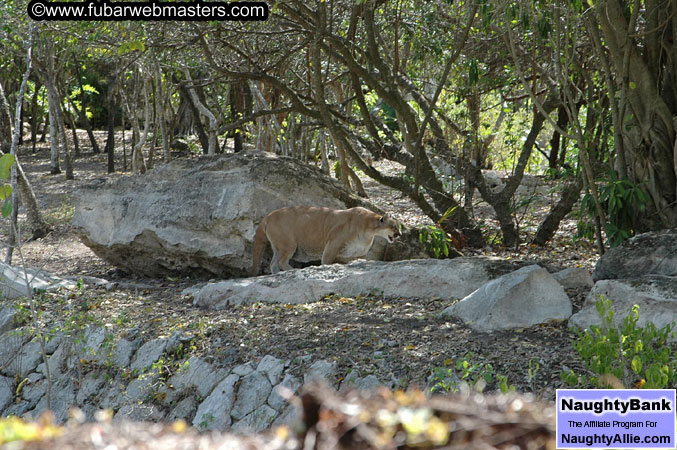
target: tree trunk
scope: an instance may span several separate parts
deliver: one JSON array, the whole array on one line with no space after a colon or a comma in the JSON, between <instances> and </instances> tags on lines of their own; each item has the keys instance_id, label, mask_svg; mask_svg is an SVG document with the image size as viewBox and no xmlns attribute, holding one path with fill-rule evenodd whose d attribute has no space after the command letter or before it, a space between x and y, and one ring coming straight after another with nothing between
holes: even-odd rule
<instances>
[{"instance_id":1,"label":"tree trunk","mask_svg":"<svg viewBox=\"0 0 677 450\"><path fill-rule=\"evenodd\" d=\"M621 88L620 102L628 102L631 118L622 118L631 145L626 154L629 178L636 184L643 184L653 202L641 216L640 230L671 226L677 223L677 170L675 162L675 127L673 120L673 112L662 97L659 88L662 84L657 77L658 70L663 64L660 53L653 42L656 38L667 39L663 44L665 48L673 48L673 44L660 28L652 29L647 24L647 46L639 46L629 34L637 33L635 29L628 31L629 23L626 17L625 3L618 0L611 0L603 2L595 2L594 8L596 17L608 47L610 58L622 83ZM653 21L659 5L651 3L644 12L646 20ZM670 77L674 86L676 74L666 70L664 76Z\"/></svg>"},{"instance_id":2,"label":"tree trunk","mask_svg":"<svg viewBox=\"0 0 677 450\"><path fill-rule=\"evenodd\" d=\"M546 217L540 225L532 242L537 245L543 246L550 241L559 227L560 222L570 213L576 203L579 199L583 184L582 174L580 172L576 177L575 181L566 185L563 190L560 199L554 207L550 211Z\"/></svg>"},{"instance_id":3,"label":"tree trunk","mask_svg":"<svg viewBox=\"0 0 677 450\"><path fill-rule=\"evenodd\" d=\"M192 125L195 130L204 153L208 153L209 145L209 137L205 130L200 118L200 112L198 108L194 103L191 95L187 87L183 84L179 82L178 86L180 94L186 103L188 105L192 115Z\"/></svg>"},{"instance_id":4,"label":"tree trunk","mask_svg":"<svg viewBox=\"0 0 677 450\"><path fill-rule=\"evenodd\" d=\"M15 163L17 170L17 179L21 203L25 209L30 227L32 231L32 238L37 239L43 237L48 234L51 229L49 225L45 222L38 206L37 200L32 187L23 170L17 157ZM3 154L11 152L12 132L11 118L9 106L0 82L0 152Z\"/></svg>"},{"instance_id":5,"label":"tree trunk","mask_svg":"<svg viewBox=\"0 0 677 450\"><path fill-rule=\"evenodd\" d=\"M171 156L168 133L166 121L166 114L165 107L166 103L164 97L162 86L162 76L159 63L156 59L155 64L155 86L156 108L156 121L158 121L162 140L163 156L164 162L167 163L171 160Z\"/></svg>"},{"instance_id":6,"label":"tree trunk","mask_svg":"<svg viewBox=\"0 0 677 450\"><path fill-rule=\"evenodd\" d=\"M115 92L116 86L116 77L112 76L111 77L107 87L108 89L107 95L108 99L107 136L104 152L105 151L107 154L107 171L109 174L115 172L115 161L114 157L115 145L115 118L117 107Z\"/></svg>"}]
</instances>

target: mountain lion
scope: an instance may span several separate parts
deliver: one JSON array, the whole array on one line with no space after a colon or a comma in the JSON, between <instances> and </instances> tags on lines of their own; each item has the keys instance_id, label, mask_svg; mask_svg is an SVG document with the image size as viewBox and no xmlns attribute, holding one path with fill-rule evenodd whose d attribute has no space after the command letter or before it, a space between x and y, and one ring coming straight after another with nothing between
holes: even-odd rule
<instances>
[{"instance_id":1,"label":"mountain lion","mask_svg":"<svg viewBox=\"0 0 677 450\"><path fill-rule=\"evenodd\" d=\"M382 236L392 243L394 238L400 234L398 223L387 215L380 215L361 207L341 210L320 207L292 206L273 211L263 218L257 230L253 245L253 261L251 275L258 275L263 251L266 245L266 240L270 241L273 251L273 256L270 267L273 274L281 270L290 270L289 260L298 251L310 257L321 257L321 264L331 264L335 261L346 262L366 256L372 245L375 236Z\"/></svg>"}]
</instances>

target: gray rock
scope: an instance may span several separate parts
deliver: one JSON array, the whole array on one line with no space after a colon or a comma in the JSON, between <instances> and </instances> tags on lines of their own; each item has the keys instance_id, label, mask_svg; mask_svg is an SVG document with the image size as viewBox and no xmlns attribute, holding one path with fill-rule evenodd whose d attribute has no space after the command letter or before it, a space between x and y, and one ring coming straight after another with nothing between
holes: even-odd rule
<instances>
[{"instance_id":1,"label":"gray rock","mask_svg":"<svg viewBox=\"0 0 677 450\"><path fill-rule=\"evenodd\" d=\"M613 301L611 307L614 312L613 322L616 327L620 326L624 317L630 313L634 304L640 305L639 313L638 326L643 327L648 322L652 322L659 328L663 327L677 321L677 277L658 276L654 275L641 278L613 280L601 280L597 282L587 297L582 309L568 320L571 325L584 329L594 325L601 325L601 320L595 306L601 295Z\"/></svg>"},{"instance_id":2,"label":"gray rock","mask_svg":"<svg viewBox=\"0 0 677 450\"><path fill-rule=\"evenodd\" d=\"M505 184L499 175L496 171L491 170L489 171L484 171L483 173L485 181L489 188L495 193L501 190L505 187Z\"/></svg>"},{"instance_id":3,"label":"gray rock","mask_svg":"<svg viewBox=\"0 0 677 450\"><path fill-rule=\"evenodd\" d=\"M369 392L370 391L374 391L380 387L384 386L375 375L369 375L365 377L347 378L341 385L340 391L349 390L357 390Z\"/></svg>"},{"instance_id":4,"label":"gray rock","mask_svg":"<svg viewBox=\"0 0 677 450\"><path fill-rule=\"evenodd\" d=\"M190 395L177 403L175 407L171 410L167 417L167 421L185 420L183 421L189 422L194 415L196 411L197 407L197 401L193 395Z\"/></svg>"},{"instance_id":5,"label":"gray rock","mask_svg":"<svg viewBox=\"0 0 677 450\"><path fill-rule=\"evenodd\" d=\"M4 263L0 262L0 297L7 299L11 299L30 295L34 292L43 291L52 291L60 289L73 289L77 287L76 283L49 274L43 271L34 269L26 268L25 273L23 268L15 266L11 266ZM26 277L28 278L32 292L30 292L26 282Z\"/></svg>"},{"instance_id":6,"label":"gray rock","mask_svg":"<svg viewBox=\"0 0 677 450\"><path fill-rule=\"evenodd\" d=\"M647 275L677 276L677 228L673 228L654 232L640 234L626 241L619 246L608 250L598 261L592 276L595 281L606 279L626 279L637 278Z\"/></svg>"},{"instance_id":7,"label":"gray rock","mask_svg":"<svg viewBox=\"0 0 677 450\"><path fill-rule=\"evenodd\" d=\"M239 365L232 369L232 373L237 375L240 376L246 376L250 374L256 370L252 367L251 363L247 363Z\"/></svg>"},{"instance_id":8,"label":"gray rock","mask_svg":"<svg viewBox=\"0 0 677 450\"><path fill-rule=\"evenodd\" d=\"M115 344L114 349L112 355L112 362L115 366L120 367L126 367L130 365L132 357L134 353L139 347L136 342L132 342L123 338L118 340Z\"/></svg>"},{"instance_id":9,"label":"gray rock","mask_svg":"<svg viewBox=\"0 0 677 450\"><path fill-rule=\"evenodd\" d=\"M140 347L135 354L130 366L131 370L142 370L148 368L160 358L165 350L167 343L167 339L159 338L147 342Z\"/></svg>"},{"instance_id":10,"label":"gray rock","mask_svg":"<svg viewBox=\"0 0 677 450\"><path fill-rule=\"evenodd\" d=\"M265 374L272 385L276 385L280 382L281 376L284 370L284 362L270 355L267 355L262 358L257 367L257 371Z\"/></svg>"},{"instance_id":11,"label":"gray rock","mask_svg":"<svg viewBox=\"0 0 677 450\"><path fill-rule=\"evenodd\" d=\"M211 394L199 405L192 424L200 430L223 430L230 426L232 422L230 413L232 408L235 397L235 384L239 381L240 377L236 375L229 375L215 387Z\"/></svg>"},{"instance_id":12,"label":"gray rock","mask_svg":"<svg viewBox=\"0 0 677 450\"><path fill-rule=\"evenodd\" d=\"M441 313L442 317L454 317L462 320L475 330L486 332L526 327L551 321L560 321L568 319L572 313L571 301L562 288L545 269L535 265L528 266L489 282L465 298L447 308Z\"/></svg>"},{"instance_id":13,"label":"gray rock","mask_svg":"<svg viewBox=\"0 0 677 450\"><path fill-rule=\"evenodd\" d=\"M274 387L268 399L268 405L278 411L282 411L288 404L285 393L290 394L295 394L301 386L301 381L296 377L288 373L281 382Z\"/></svg>"},{"instance_id":14,"label":"gray rock","mask_svg":"<svg viewBox=\"0 0 677 450\"><path fill-rule=\"evenodd\" d=\"M85 330L82 344L78 350L78 354L79 358L97 363L104 362L108 356L107 351L112 350L103 348L108 332L104 327L90 326Z\"/></svg>"},{"instance_id":15,"label":"gray rock","mask_svg":"<svg viewBox=\"0 0 677 450\"><path fill-rule=\"evenodd\" d=\"M20 348L14 348L10 351L14 354L9 363L2 369L2 373L11 377L18 377L22 378L34 371L43 359L41 346L36 337L33 340L20 346Z\"/></svg>"},{"instance_id":16,"label":"gray rock","mask_svg":"<svg viewBox=\"0 0 677 450\"><path fill-rule=\"evenodd\" d=\"M10 404L8 408L3 411L3 416L7 417L14 416L21 417L29 411L32 407L28 402L24 400L20 400L18 403L14 403Z\"/></svg>"},{"instance_id":17,"label":"gray rock","mask_svg":"<svg viewBox=\"0 0 677 450\"><path fill-rule=\"evenodd\" d=\"M21 363L17 361L18 355L22 348L32 337L25 329L13 329L0 335L0 349L5 350L0 353L0 373L10 376L15 376L17 371Z\"/></svg>"},{"instance_id":18,"label":"gray rock","mask_svg":"<svg viewBox=\"0 0 677 450\"><path fill-rule=\"evenodd\" d=\"M0 334L1 334L16 328L17 324L15 323L15 319L17 315L16 309L10 306L5 306L0 309Z\"/></svg>"},{"instance_id":19,"label":"gray rock","mask_svg":"<svg viewBox=\"0 0 677 450\"><path fill-rule=\"evenodd\" d=\"M495 258L479 257L469 257L446 260L417 260L393 262L359 261L344 265L337 264L283 272L273 275L209 283L197 289L185 290L185 294L193 296L195 305L210 309L224 309L232 305L255 302L288 303L304 303L317 301L327 295L338 292L346 296L355 296L376 291L382 292L384 296L423 298L436 297L444 299L463 298L490 280L523 267L527 263L516 261L507 262Z\"/></svg>"},{"instance_id":20,"label":"gray rock","mask_svg":"<svg viewBox=\"0 0 677 450\"><path fill-rule=\"evenodd\" d=\"M151 404L128 404L121 407L115 414L113 418L114 421L132 421L155 422L159 422L163 420L165 415L158 406Z\"/></svg>"},{"instance_id":21,"label":"gray rock","mask_svg":"<svg viewBox=\"0 0 677 450\"><path fill-rule=\"evenodd\" d=\"M242 419L265 403L272 390L272 386L265 374L255 371L243 378L238 389L237 396L232 409L231 415L234 419L238 420Z\"/></svg>"},{"instance_id":22,"label":"gray rock","mask_svg":"<svg viewBox=\"0 0 677 450\"><path fill-rule=\"evenodd\" d=\"M103 259L131 273L154 277L169 275L209 274L221 277L246 275L251 265L251 248L256 226L262 217L274 209L297 204L342 208L367 205L365 201L348 192L335 180L292 158L276 156L266 152L256 151L187 160L177 160L158 166L141 176L130 176L98 181L73 193L75 212L73 224L84 243Z\"/></svg>"},{"instance_id":23,"label":"gray rock","mask_svg":"<svg viewBox=\"0 0 677 450\"><path fill-rule=\"evenodd\" d=\"M568 268L552 274L553 278L565 289L585 288L592 288L594 284L592 277L586 268Z\"/></svg>"},{"instance_id":24,"label":"gray rock","mask_svg":"<svg viewBox=\"0 0 677 450\"><path fill-rule=\"evenodd\" d=\"M101 398L98 406L102 409L118 410L123 404L125 400L125 385L120 381L116 379L108 383L103 387L101 394Z\"/></svg>"},{"instance_id":25,"label":"gray rock","mask_svg":"<svg viewBox=\"0 0 677 450\"><path fill-rule=\"evenodd\" d=\"M54 415L54 419L57 424L63 423L68 417L68 411L75 405L76 391L74 382L75 378L72 374L65 374L55 381L52 386L50 403L51 409ZM47 409L47 395L43 395L33 411L33 418L37 418L41 414Z\"/></svg>"},{"instance_id":26,"label":"gray rock","mask_svg":"<svg viewBox=\"0 0 677 450\"><path fill-rule=\"evenodd\" d=\"M14 379L8 377L0 376L0 412L4 411L11 403L14 399L15 387Z\"/></svg>"},{"instance_id":27,"label":"gray rock","mask_svg":"<svg viewBox=\"0 0 677 450\"><path fill-rule=\"evenodd\" d=\"M271 425L271 429L272 428L283 425L293 427L299 424L301 416L301 412L299 408L295 405L289 404L276 418Z\"/></svg>"},{"instance_id":28,"label":"gray rock","mask_svg":"<svg viewBox=\"0 0 677 450\"><path fill-rule=\"evenodd\" d=\"M338 367L337 363L334 361L319 360L312 364L304 376L304 384L308 384L314 382L323 382L335 387L337 383Z\"/></svg>"},{"instance_id":29,"label":"gray rock","mask_svg":"<svg viewBox=\"0 0 677 450\"><path fill-rule=\"evenodd\" d=\"M45 336L45 351L47 355L51 355L60 347L64 340L63 334L59 333L54 335Z\"/></svg>"},{"instance_id":30,"label":"gray rock","mask_svg":"<svg viewBox=\"0 0 677 450\"><path fill-rule=\"evenodd\" d=\"M125 403L139 403L149 401L151 401L158 389L158 376L154 374L142 374L142 375L128 383L125 392Z\"/></svg>"},{"instance_id":31,"label":"gray rock","mask_svg":"<svg viewBox=\"0 0 677 450\"><path fill-rule=\"evenodd\" d=\"M34 408L47 392L48 384L45 378L31 383L27 383L23 388L21 392L21 398L29 403L29 409Z\"/></svg>"},{"instance_id":32,"label":"gray rock","mask_svg":"<svg viewBox=\"0 0 677 450\"><path fill-rule=\"evenodd\" d=\"M50 374L52 377L58 376L68 370L66 362L67 358L71 355L70 350L70 342L62 341L58 348L47 359L49 364ZM37 366L36 371L47 377L47 372L44 361Z\"/></svg>"},{"instance_id":33,"label":"gray rock","mask_svg":"<svg viewBox=\"0 0 677 450\"><path fill-rule=\"evenodd\" d=\"M79 389L76 395L76 401L78 405L82 406L92 397L98 395L105 383L105 375L103 372L93 371L86 374L81 382L80 381Z\"/></svg>"},{"instance_id":34,"label":"gray rock","mask_svg":"<svg viewBox=\"0 0 677 450\"><path fill-rule=\"evenodd\" d=\"M199 395L203 398L207 397L218 383L225 378L227 374L224 370L216 368L199 357L192 356L182 366L180 370L168 379L168 384L172 389L178 393L191 388L195 389Z\"/></svg>"},{"instance_id":35,"label":"gray rock","mask_svg":"<svg viewBox=\"0 0 677 450\"><path fill-rule=\"evenodd\" d=\"M264 404L237 422L232 425L232 431L240 433L257 433L268 429L278 414L274 409Z\"/></svg>"}]
</instances>

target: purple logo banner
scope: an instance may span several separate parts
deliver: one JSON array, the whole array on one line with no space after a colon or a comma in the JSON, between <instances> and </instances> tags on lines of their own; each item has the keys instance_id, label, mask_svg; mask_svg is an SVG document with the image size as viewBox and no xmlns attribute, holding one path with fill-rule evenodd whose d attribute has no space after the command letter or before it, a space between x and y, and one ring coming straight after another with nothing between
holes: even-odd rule
<instances>
[{"instance_id":1,"label":"purple logo banner","mask_svg":"<svg viewBox=\"0 0 677 450\"><path fill-rule=\"evenodd\" d=\"M629 448L636 449L675 449L676 411L676 394L674 389L557 389L557 449L606 449L610 448L619 449Z\"/></svg>"}]
</instances>

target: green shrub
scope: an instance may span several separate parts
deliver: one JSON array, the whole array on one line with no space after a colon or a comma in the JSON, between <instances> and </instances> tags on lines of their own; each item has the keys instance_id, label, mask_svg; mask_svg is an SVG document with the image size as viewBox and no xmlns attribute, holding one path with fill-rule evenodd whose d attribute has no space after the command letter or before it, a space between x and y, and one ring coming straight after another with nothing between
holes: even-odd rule
<instances>
[{"instance_id":1,"label":"green shrub","mask_svg":"<svg viewBox=\"0 0 677 450\"><path fill-rule=\"evenodd\" d=\"M507 377L501 375L496 373L492 365L487 363L470 362L476 356L472 353L467 353L463 358L455 362L450 359L446 360L443 367L438 367L434 369L430 379L430 393L447 392L453 393L458 392L463 385L467 385L478 390L482 391L484 387L495 382L498 389L504 393L515 390L514 386L508 384Z\"/></svg>"},{"instance_id":2,"label":"green shrub","mask_svg":"<svg viewBox=\"0 0 677 450\"><path fill-rule=\"evenodd\" d=\"M425 245L427 250L435 255L438 259L449 257L449 247L451 240L445 231L440 228L433 225L428 225L419 228L419 239L421 243Z\"/></svg>"},{"instance_id":3,"label":"green shrub","mask_svg":"<svg viewBox=\"0 0 677 450\"><path fill-rule=\"evenodd\" d=\"M611 309L611 301L603 296L595 304L602 321L602 326L591 326L589 330L580 331L576 330L577 339L573 341L573 346L583 360L587 374L577 374L570 370L562 373L561 378L567 384L582 387L611 387L619 382L624 387L662 388L675 387L677 380L677 358L667 340L673 336L674 323L659 329L651 321L641 328L637 324L639 317L639 305L634 305L631 312L624 318L620 327L613 327L614 313Z\"/></svg>"},{"instance_id":4,"label":"green shrub","mask_svg":"<svg viewBox=\"0 0 677 450\"><path fill-rule=\"evenodd\" d=\"M599 200L607 215L608 223L604 225L607 238L607 245L615 247L634 235L636 226L635 221L639 214L645 212L649 199L648 195L641 189L641 185L634 184L628 178L619 178L615 171L611 170L601 182L599 189ZM596 217L597 211L591 194L587 193L581 200L581 216ZM578 232L577 237L586 237L591 239L594 235L594 224L581 220L578 224Z\"/></svg>"}]
</instances>

